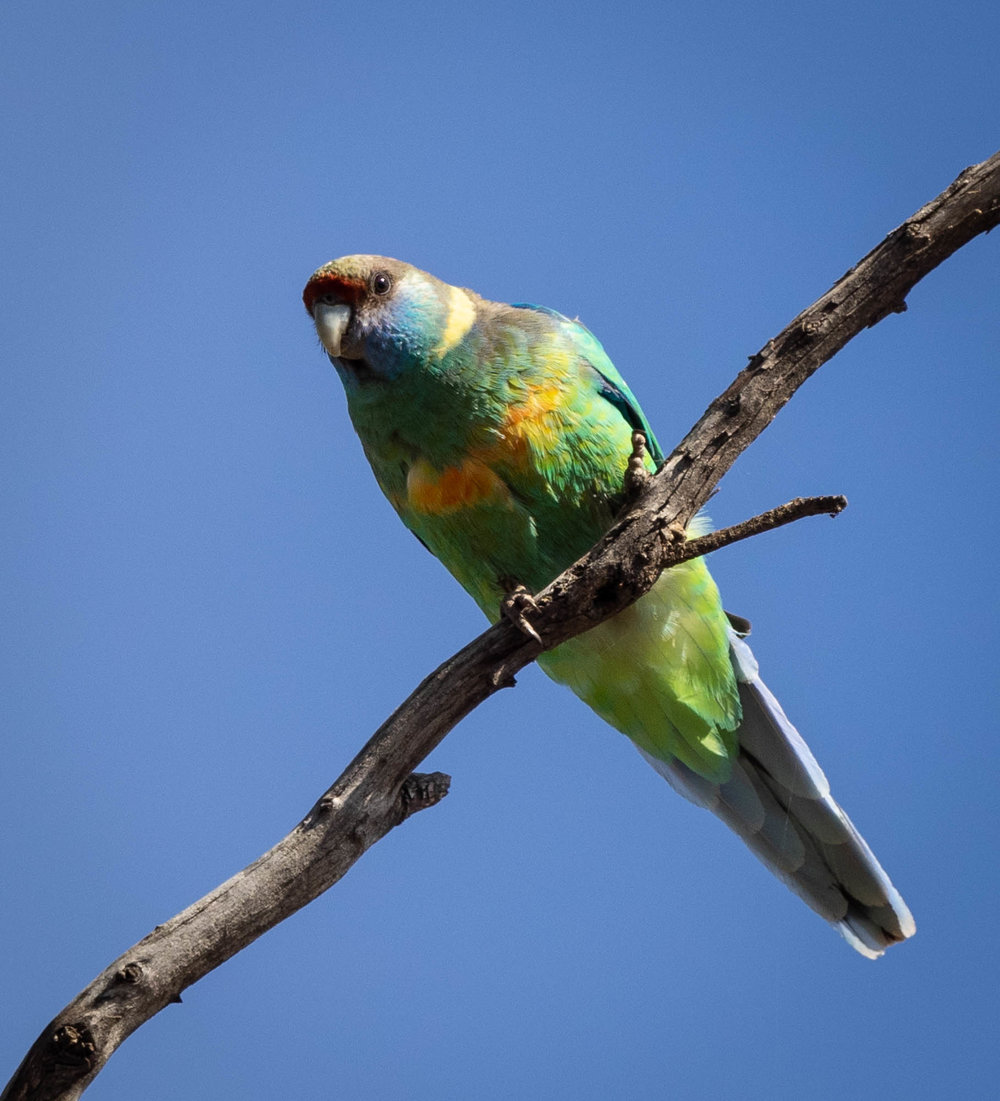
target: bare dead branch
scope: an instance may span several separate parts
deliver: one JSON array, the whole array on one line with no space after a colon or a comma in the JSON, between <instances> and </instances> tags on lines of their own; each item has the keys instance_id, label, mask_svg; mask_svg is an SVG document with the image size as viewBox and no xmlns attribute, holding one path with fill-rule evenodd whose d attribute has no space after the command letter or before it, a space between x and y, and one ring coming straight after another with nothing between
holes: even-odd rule
<instances>
[{"instance_id":1,"label":"bare dead branch","mask_svg":"<svg viewBox=\"0 0 1000 1101\"><path fill-rule=\"evenodd\" d=\"M293 832L247 868L152 933L111 964L44 1029L1 1096L0 1101L67 1101L80 1095L122 1040L190 985L335 883L362 853L415 810L432 805L446 793L448 780L443 775L411 776L415 768L457 722L496 690L513 683L514 674L541 652L606 619L646 593L665 566L816 511L839 512L842 497L797 501L724 531L686 542L672 538L707 500L721 477L811 374L862 329L903 308L908 291L947 256L1000 221L1000 154L963 172L949 188L906 221L760 351L674 450L660 472L646 482L634 464L636 497L603 540L537 596L531 624L543 641L539 644L506 620L496 624L433 672L377 732Z\"/></svg>"},{"instance_id":2,"label":"bare dead branch","mask_svg":"<svg viewBox=\"0 0 1000 1101\"><path fill-rule=\"evenodd\" d=\"M159 926L108 967L45 1029L3 1092L2 1098L36 1101L79 1097L113 1052L133 1030L165 1006L180 1001L181 991L334 884L373 843L415 812L434 805L448 793L449 777L441 773L411 775L389 792L371 789L363 799L364 809L353 804L349 824L342 815L343 795L334 788L324 794L297 828L262 857L163 925Z\"/></svg>"}]
</instances>

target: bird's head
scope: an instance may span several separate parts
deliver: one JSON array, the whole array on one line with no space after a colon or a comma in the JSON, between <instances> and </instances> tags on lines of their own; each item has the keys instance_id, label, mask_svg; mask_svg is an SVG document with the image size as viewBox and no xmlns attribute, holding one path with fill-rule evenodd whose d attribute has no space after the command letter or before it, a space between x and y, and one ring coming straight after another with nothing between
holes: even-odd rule
<instances>
[{"instance_id":1,"label":"bird's head","mask_svg":"<svg viewBox=\"0 0 1000 1101\"><path fill-rule=\"evenodd\" d=\"M476 312L473 296L401 261L379 256L357 254L332 261L315 271L304 289L303 299L323 346L346 382L362 383L377 380L389 380L409 370L418 369L439 360L463 338L475 322Z\"/></svg>"}]
</instances>

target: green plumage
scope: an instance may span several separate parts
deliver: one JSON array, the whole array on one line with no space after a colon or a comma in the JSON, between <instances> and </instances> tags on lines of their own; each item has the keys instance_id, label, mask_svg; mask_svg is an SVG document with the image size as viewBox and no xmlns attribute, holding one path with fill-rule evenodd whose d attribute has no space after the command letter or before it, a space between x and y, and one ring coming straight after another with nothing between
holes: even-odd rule
<instances>
[{"instance_id":1,"label":"green plumage","mask_svg":"<svg viewBox=\"0 0 1000 1101\"><path fill-rule=\"evenodd\" d=\"M548 309L492 303L395 260L359 255L332 262L314 273L304 299L347 393L349 413L380 486L407 526L456 577L493 621L498 618L502 599L518 585L537 592L591 547L610 525L620 505L633 428L645 432L653 464L663 456L636 400L596 339L584 326ZM605 624L541 656L539 664L633 741L683 794L727 817L716 804L741 799L744 821L729 823L776 872L786 878L782 855L759 840L765 818L782 810L764 780L748 779L738 735L745 701L764 698L740 685L756 683L731 653L734 641L714 583L701 560L668 570L645 598ZM824 915L843 924L850 902L823 908L803 888L799 892ZM822 799L825 780L810 754L802 767L818 776L815 798Z\"/></svg>"}]
</instances>

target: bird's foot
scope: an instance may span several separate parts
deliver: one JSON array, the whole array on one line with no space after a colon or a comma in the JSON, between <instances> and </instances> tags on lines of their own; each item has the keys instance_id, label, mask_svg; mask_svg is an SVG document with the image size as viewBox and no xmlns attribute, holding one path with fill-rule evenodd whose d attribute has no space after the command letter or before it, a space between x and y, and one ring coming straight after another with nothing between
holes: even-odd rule
<instances>
[{"instance_id":1,"label":"bird's foot","mask_svg":"<svg viewBox=\"0 0 1000 1101\"><path fill-rule=\"evenodd\" d=\"M539 610L533 594L523 584L517 584L509 589L500 606L501 615L506 618L525 635L540 644L542 643L541 637L527 618L526 612Z\"/></svg>"},{"instance_id":2,"label":"bird's foot","mask_svg":"<svg viewBox=\"0 0 1000 1101\"><path fill-rule=\"evenodd\" d=\"M646 486L652 476L645 464L647 454L645 434L637 430L632 432L632 451L629 459L624 478L624 490L627 497L631 500L637 497Z\"/></svg>"}]
</instances>

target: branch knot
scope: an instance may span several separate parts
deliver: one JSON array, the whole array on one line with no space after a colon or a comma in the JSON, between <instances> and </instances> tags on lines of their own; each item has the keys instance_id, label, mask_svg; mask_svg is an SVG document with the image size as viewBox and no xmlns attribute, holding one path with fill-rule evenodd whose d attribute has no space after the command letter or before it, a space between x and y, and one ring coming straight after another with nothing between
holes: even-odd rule
<instances>
[{"instance_id":1,"label":"branch knot","mask_svg":"<svg viewBox=\"0 0 1000 1101\"><path fill-rule=\"evenodd\" d=\"M91 1031L86 1025L79 1023L68 1023L59 1027L51 1038L57 1060L61 1065L82 1066L88 1070L92 1067L97 1046Z\"/></svg>"}]
</instances>

